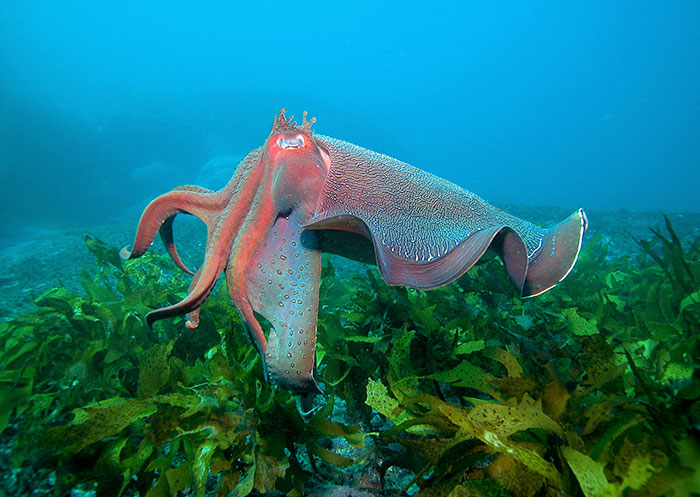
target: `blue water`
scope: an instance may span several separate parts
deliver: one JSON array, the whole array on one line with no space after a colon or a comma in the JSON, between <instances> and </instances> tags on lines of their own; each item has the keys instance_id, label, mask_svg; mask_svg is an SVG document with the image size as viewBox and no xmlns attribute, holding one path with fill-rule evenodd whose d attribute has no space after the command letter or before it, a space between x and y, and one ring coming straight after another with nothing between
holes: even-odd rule
<instances>
[{"instance_id":1,"label":"blue water","mask_svg":"<svg viewBox=\"0 0 700 497\"><path fill-rule=\"evenodd\" d=\"M274 115L284 106L299 118L304 109L317 117L316 131L394 156L449 179L494 202L606 209L650 209L700 212L700 2L442 2L293 2L169 2L145 6L140 2L30 2L5 0L0 15L0 233L10 233L23 225L68 225L137 215L143 201L180 183L192 183L209 160L223 156L237 157L263 143Z\"/></svg>"}]
</instances>

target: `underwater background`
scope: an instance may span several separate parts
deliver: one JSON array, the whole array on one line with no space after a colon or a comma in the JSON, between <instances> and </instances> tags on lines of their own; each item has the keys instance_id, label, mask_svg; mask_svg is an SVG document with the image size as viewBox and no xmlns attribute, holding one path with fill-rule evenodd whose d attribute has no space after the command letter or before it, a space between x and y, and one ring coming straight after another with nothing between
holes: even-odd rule
<instances>
[{"instance_id":1,"label":"underwater background","mask_svg":"<svg viewBox=\"0 0 700 497\"><path fill-rule=\"evenodd\" d=\"M700 2L264 2L9 2L0 7L0 253L4 265L0 289L0 495L203 495L640 496L700 496ZM498 259L478 266L450 285L429 292L385 285L376 268L324 255L317 356L318 378L326 394L316 397L314 414L302 417L295 397L264 382L261 363L222 284L208 298L199 329L185 330L182 317L160 321L150 331L143 319L148 311L182 299L190 282L165 255L160 241L140 260L122 262L117 250L131 243L141 211L151 199L183 183L222 188L243 156L264 142L275 115L284 107L299 120L303 110L316 117L315 131L395 157L464 187L516 215L548 227L583 206L591 223L577 266L565 282L540 298L520 300ZM207 231L193 219L177 219L176 238L185 263L196 267L201 261Z\"/></svg>"}]
</instances>

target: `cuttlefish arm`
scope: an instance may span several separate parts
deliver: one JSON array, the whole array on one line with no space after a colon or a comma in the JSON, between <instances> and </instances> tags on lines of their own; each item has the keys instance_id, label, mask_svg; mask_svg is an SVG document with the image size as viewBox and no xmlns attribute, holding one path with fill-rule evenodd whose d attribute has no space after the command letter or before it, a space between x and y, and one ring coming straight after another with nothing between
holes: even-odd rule
<instances>
[{"instance_id":1,"label":"cuttlefish arm","mask_svg":"<svg viewBox=\"0 0 700 497\"><path fill-rule=\"evenodd\" d=\"M243 317L263 358L263 362L267 378L272 382L295 392L321 391L314 378L315 356L321 265L316 232L301 229L293 213L288 216L278 216L271 230L266 233L251 255L243 277L245 293L250 308L266 319L267 337L255 330L260 324L255 317L243 312Z\"/></svg>"},{"instance_id":2,"label":"cuttlefish arm","mask_svg":"<svg viewBox=\"0 0 700 497\"><path fill-rule=\"evenodd\" d=\"M125 247L121 249L120 256L125 260L139 258L150 246L158 232L163 243L176 265L190 275L195 273L184 265L175 246L172 225L177 214L187 214L195 216L207 226L207 244L215 232L219 214L227 205L233 196L238 194L245 176L260 159L261 148L252 151L243 158L232 177L226 186L220 190L215 191L194 185L185 185L177 187L151 201L142 214L132 249Z\"/></svg>"},{"instance_id":3,"label":"cuttlefish arm","mask_svg":"<svg viewBox=\"0 0 700 497\"><path fill-rule=\"evenodd\" d=\"M439 287L460 277L490 249L495 249L502 259L513 283L524 297L536 296L553 287L567 276L575 264L587 225L585 214L581 208L559 224L547 229L511 215L489 204L476 195L448 181L392 158L343 141L315 134L314 139L329 153L331 165L313 215L301 224L307 229L341 229L361 234L371 240L380 272L388 284L409 286L424 289Z\"/></svg>"},{"instance_id":4,"label":"cuttlefish arm","mask_svg":"<svg viewBox=\"0 0 700 497\"><path fill-rule=\"evenodd\" d=\"M233 241L226 269L226 279L229 293L262 357L266 377L271 382L296 393L320 391L314 377L317 323L321 264L316 232L302 229L298 222L310 216L323 185L329 165L327 153L319 148L311 137L313 120L306 122L306 113L301 125L297 126L281 113L275 121L270 135L261 149L261 156L254 170L261 172L237 236Z\"/></svg>"}]
</instances>

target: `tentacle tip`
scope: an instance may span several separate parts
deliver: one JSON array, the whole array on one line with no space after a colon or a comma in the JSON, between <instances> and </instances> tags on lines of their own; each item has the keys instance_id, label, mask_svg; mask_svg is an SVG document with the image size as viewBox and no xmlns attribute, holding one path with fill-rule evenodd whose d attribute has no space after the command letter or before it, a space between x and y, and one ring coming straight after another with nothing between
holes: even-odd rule
<instances>
[{"instance_id":1,"label":"tentacle tip","mask_svg":"<svg viewBox=\"0 0 700 497\"><path fill-rule=\"evenodd\" d=\"M128 246L125 246L120 250L119 255L122 260L127 260L130 258L131 252L128 248Z\"/></svg>"},{"instance_id":2,"label":"tentacle tip","mask_svg":"<svg viewBox=\"0 0 700 497\"><path fill-rule=\"evenodd\" d=\"M145 318L146 323L149 329L152 329L153 327L154 322L158 319L153 315L155 311L152 311L147 314Z\"/></svg>"}]
</instances>

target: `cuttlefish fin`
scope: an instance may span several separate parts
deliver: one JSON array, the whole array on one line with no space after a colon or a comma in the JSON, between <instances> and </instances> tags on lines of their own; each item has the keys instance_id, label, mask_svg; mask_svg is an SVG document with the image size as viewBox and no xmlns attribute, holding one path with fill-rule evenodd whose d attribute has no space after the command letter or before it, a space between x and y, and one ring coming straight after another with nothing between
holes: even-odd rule
<instances>
[{"instance_id":1,"label":"cuttlefish fin","mask_svg":"<svg viewBox=\"0 0 700 497\"><path fill-rule=\"evenodd\" d=\"M549 229L541 239L539 248L531 256L528 264L527 273L521 293L525 297L531 297L536 296L554 287L570 273L576 263L581 247L584 234L587 228L587 219L584 211L580 209L568 218Z\"/></svg>"},{"instance_id":2,"label":"cuttlefish fin","mask_svg":"<svg viewBox=\"0 0 700 497\"><path fill-rule=\"evenodd\" d=\"M420 289L436 288L457 279L488 252L500 255L509 276L522 296L533 296L552 288L568 274L576 262L586 224L584 212L579 210L566 220L552 228L546 229L507 213L455 184L390 157L335 139L315 134L315 139L329 152L330 168L313 214L301 223L307 229L343 230L362 235L372 242L377 264L384 279L391 285L405 285Z\"/></svg>"},{"instance_id":3,"label":"cuttlefish fin","mask_svg":"<svg viewBox=\"0 0 700 497\"><path fill-rule=\"evenodd\" d=\"M503 261L508 275L522 297L536 296L554 287L568 275L575 265L581 248L583 235L587 227L587 220L583 210L578 210L565 220L549 229L534 231L535 241L522 236L508 226L497 226L480 229L471 233L446 254L429 261L416 261L396 254L379 242L369 229L359 227L363 224L360 219L345 215L311 222L305 226L315 230L344 230L356 233L364 233L372 242L379 270L386 282L391 285L403 285L421 289L429 289L442 286L460 277L482 258L488 250L494 250ZM536 243L538 248L528 256L527 243Z\"/></svg>"},{"instance_id":4,"label":"cuttlefish fin","mask_svg":"<svg viewBox=\"0 0 700 497\"><path fill-rule=\"evenodd\" d=\"M246 271L247 298L254 311L265 318L270 325L265 343L256 343L263 356L265 371L269 381L294 392L321 392L314 378L316 334L321 266L316 233L303 230L293 218L280 216L257 247ZM253 337L258 341L257 335L253 332Z\"/></svg>"},{"instance_id":5,"label":"cuttlefish fin","mask_svg":"<svg viewBox=\"0 0 700 497\"><path fill-rule=\"evenodd\" d=\"M449 283L460 277L476 263L493 243L497 243L508 250L509 256L508 272L515 285L522 289L527 267L527 258L525 245L517 234L507 227L499 226L482 229L471 233L452 250L441 256L428 261L418 261L397 255L377 239L369 229L360 227L362 223L359 219L345 215L310 223L308 227L315 230L345 230L357 233L364 233L372 241L377 265L383 278L389 285L408 286L419 289L429 289L439 287Z\"/></svg>"}]
</instances>

